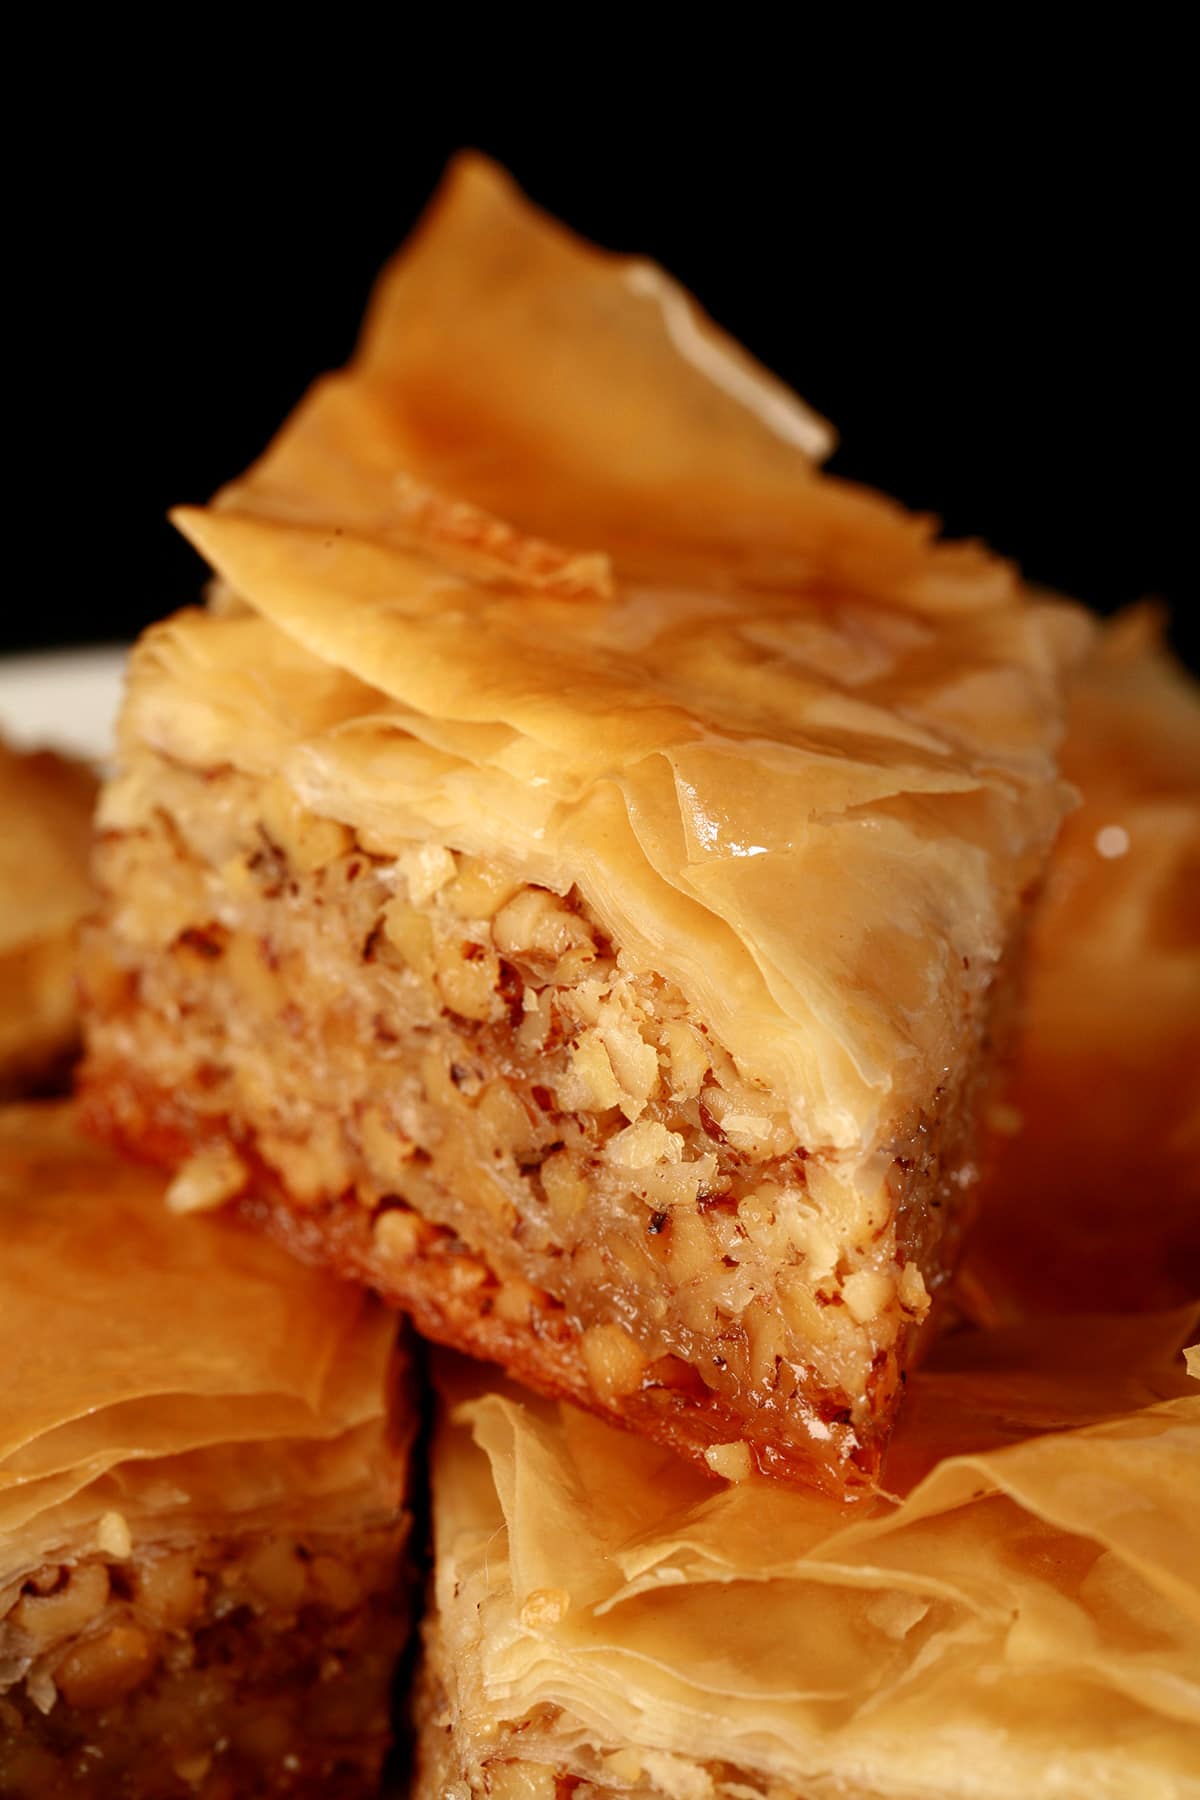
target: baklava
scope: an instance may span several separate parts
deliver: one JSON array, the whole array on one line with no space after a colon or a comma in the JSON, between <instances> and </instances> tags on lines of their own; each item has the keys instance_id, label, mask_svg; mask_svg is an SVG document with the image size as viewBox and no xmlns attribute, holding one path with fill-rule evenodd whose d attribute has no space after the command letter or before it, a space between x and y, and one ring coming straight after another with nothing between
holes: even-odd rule
<instances>
[{"instance_id":1,"label":"baklava","mask_svg":"<svg viewBox=\"0 0 1200 1800\"><path fill-rule=\"evenodd\" d=\"M226 1800L245 1795L352 1797L374 1793L389 1734L390 1682L407 1627L405 1486L413 1410L395 1316L360 1290L304 1266L232 1221L173 1218L163 1204L161 1178L79 1139L69 1107L43 1104L0 1112L0 1793L36 1800L82 1793L133 1800Z\"/></svg>"},{"instance_id":2,"label":"baklava","mask_svg":"<svg viewBox=\"0 0 1200 1800\"><path fill-rule=\"evenodd\" d=\"M690 1468L574 1409L485 1389L465 1364L443 1374L448 1407L434 1450L435 1584L419 1698L418 1800L979 1800L1182 1800L1200 1785L1200 1397L1179 1352L1199 1323L1194 1309L1117 1320L1095 1316L951 1338L912 1382L914 1404L900 1419L889 1473L903 1497L854 1509L756 1478L715 1494Z\"/></svg>"},{"instance_id":3,"label":"baklava","mask_svg":"<svg viewBox=\"0 0 1200 1800\"><path fill-rule=\"evenodd\" d=\"M88 871L96 778L88 767L49 751L21 753L0 741L0 1100L62 1084L78 1047L78 1009L75 984L74 945L76 926L93 901Z\"/></svg>"},{"instance_id":4,"label":"baklava","mask_svg":"<svg viewBox=\"0 0 1200 1800\"><path fill-rule=\"evenodd\" d=\"M725 1475L749 1468L850 1493L873 1483L917 1337L956 1253L978 1166L974 1122L1007 1010L1024 920L1065 802L1055 763L1061 671L1085 631L1069 608L1031 601L1011 568L976 546L939 543L930 521L818 471L829 430L696 312L686 295L650 266L591 251L527 206L489 166L468 159L375 296L358 356L317 387L260 464L210 506L176 516L218 575L209 603L152 629L135 652L97 857L104 912L86 944L87 1109L93 1128L176 1169L175 1206L236 1204L298 1251L370 1283L434 1338L489 1359L545 1394L567 1395Z\"/></svg>"},{"instance_id":5,"label":"baklava","mask_svg":"<svg viewBox=\"0 0 1200 1800\"><path fill-rule=\"evenodd\" d=\"M1029 938L1026 985L1010 1090L996 1110L997 1132L961 1291L976 1316L993 1319L1101 1306L1122 1312L1178 1304L1200 1292L1200 689L1165 649L1155 613L1139 608L1111 624L1070 684L1063 767L1081 799L1063 826Z\"/></svg>"}]
</instances>

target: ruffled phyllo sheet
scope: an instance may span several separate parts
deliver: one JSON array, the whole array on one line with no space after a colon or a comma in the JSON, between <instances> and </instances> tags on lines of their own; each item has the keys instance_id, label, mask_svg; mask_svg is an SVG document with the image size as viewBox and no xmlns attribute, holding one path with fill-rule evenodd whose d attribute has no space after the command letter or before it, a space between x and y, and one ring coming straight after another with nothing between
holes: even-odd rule
<instances>
[{"instance_id":1,"label":"ruffled phyllo sheet","mask_svg":"<svg viewBox=\"0 0 1200 1800\"><path fill-rule=\"evenodd\" d=\"M1064 805L1055 762L1061 669L1087 632L1068 608L1029 601L1011 568L975 546L938 543L931 522L817 471L830 433L651 266L592 251L530 209L489 166L467 160L377 291L355 361L315 387L263 460L210 507L176 516L219 575L210 604L152 629L135 654L98 859L106 912L87 952L89 1116L129 1146L183 1167L173 1197L181 1207L238 1199L300 1249L368 1280L428 1332L728 1472L749 1466L842 1489L873 1479L917 1333L954 1254L975 1167L971 1120L1012 975L1012 950Z\"/></svg>"},{"instance_id":2,"label":"ruffled phyllo sheet","mask_svg":"<svg viewBox=\"0 0 1200 1800\"><path fill-rule=\"evenodd\" d=\"M75 988L74 943L76 925L93 901L88 872L92 814L98 782L86 766L46 751L21 754L0 741L0 1100L61 1082L78 1044L78 1011Z\"/></svg>"},{"instance_id":3,"label":"ruffled phyllo sheet","mask_svg":"<svg viewBox=\"0 0 1200 1800\"><path fill-rule=\"evenodd\" d=\"M1082 799L1064 826L1031 932L1013 1091L998 1121L1005 1128L981 1207L963 1299L983 1319L1100 1305L1123 1311L1176 1304L1200 1291L1200 690L1161 646L1158 620L1146 610L1129 613L1110 627L1072 684L1063 764Z\"/></svg>"},{"instance_id":4,"label":"ruffled phyllo sheet","mask_svg":"<svg viewBox=\"0 0 1200 1800\"><path fill-rule=\"evenodd\" d=\"M303 1266L234 1222L173 1219L163 1203L161 1179L79 1140L69 1107L29 1106L0 1113L0 1790L20 1797L77 1794L222 1800L233 1794L351 1796L373 1792L388 1739L388 1685L407 1627L404 1494L412 1409L393 1316L358 1289Z\"/></svg>"},{"instance_id":5,"label":"ruffled phyllo sheet","mask_svg":"<svg viewBox=\"0 0 1200 1800\"><path fill-rule=\"evenodd\" d=\"M1090 1315L949 1337L914 1379L888 1462L897 1497L854 1509L756 1478L716 1493L689 1467L571 1408L482 1390L465 1363L442 1372L447 1407L434 1455L436 1578L421 1696L418 1800L561 1800L576 1792L641 1800L1013 1800L1177 1800L1200 1791L1200 1388L1187 1376L1180 1348L1199 1325L1195 1309L1125 1318Z\"/></svg>"}]
</instances>

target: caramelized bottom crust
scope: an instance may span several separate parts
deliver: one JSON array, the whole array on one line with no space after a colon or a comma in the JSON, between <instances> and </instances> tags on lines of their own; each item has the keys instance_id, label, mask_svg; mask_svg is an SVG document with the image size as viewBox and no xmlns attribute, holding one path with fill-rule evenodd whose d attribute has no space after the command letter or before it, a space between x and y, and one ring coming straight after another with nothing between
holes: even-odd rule
<instances>
[{"instance_id":1,"label":"caramelized bottom crust","mask_svg":"<svg viewBox=\"0 0 1200 1800\"><path fill-rule=\"evenodd\" d=\"M860 1441L841 1396L820 1397L812 1409L815 1446L786 1441L778 1418L765 1406L757 1417L725 1406L689 1365L670 1355L629 1368L622 1333L603 1326L580 1330L557 1299L517 1278L503 1277L450 1230L430 1223L399 1200L372 1214L352 1197L299 1208L286 1196L273 1172L243 1146L238 1154L251 1170L249 1192L231 1203L234 1211L299 1257L371 1285L387 1302L404 1310L424 1337L483 1360L499 1363L514 1379L544 1394L573 1401L617 1425L661 1442L715 1476L722 1475L720 1448L744 1441L759 1472L847 1496L868 1491L879 1478L882 1440ZM95 1134L136 1156L169 1166L181 1163L196 1150L195 1127L183 1121L176 1097L94 1066L81 1103L84 1122Z\"/></svg>"},{"instance_id":2,"label":"caramelized bottom crust","mask_svg":"<svg viewBox=\"0 0 1200 1800\"><path fill-rule=\"evenodd\" d=\"M26 1668L26 1675L0 1694L0 1793L31 1800L83 1794L138 1800L229 1800L274 1794L340 1800L374 1794L390 1739L389 1700L393 1668L407 1632L408 1597L400 1562L402 1528L374 1528L354 1540L263 1536L158 1552L118 1563L99 1558L40 1569L21 1585L0 1622L0 1662Z\"/></svg>"}]
</instances>

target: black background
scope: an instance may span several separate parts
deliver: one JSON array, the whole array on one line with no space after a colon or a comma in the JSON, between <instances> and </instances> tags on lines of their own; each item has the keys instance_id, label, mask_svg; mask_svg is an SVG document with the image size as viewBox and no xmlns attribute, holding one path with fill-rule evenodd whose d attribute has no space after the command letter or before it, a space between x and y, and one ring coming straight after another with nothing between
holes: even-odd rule
<instances>
[{"instance_id":1,"label":"black background","mask_svg":"<svg viewBox=\"0 0 1200 1800\"><path fill-rule=\"evenodd\" d=\"M688 284L712 313L839 427L837 469L941 515L950 533L986 536L1032 576L1107 610L1149 594L1170 604L1177 643L1196 659L1192 561L1189 213L1177 46L1152 43L1148 60L1122 44L1105 70L1069 57L1037 77L1032 50L1017 73L979 80L986 53L959 45L953 69L928 61L917 77L877 54L869 83L847 47L790 64L765 42L741 60L718 53L701 73L618 62L590 84L582 49L539 72L519 45L474 43L464 14L462 55L481 79L470 94L437 54L332 35L296 60L245 65L233 38L202 66L180 49L135 75L121 45L76 56L69 84L51 82L40 135L15 172L18 323L10 340L12 390L29 397L10 414L22 469L17 523L38 554L34 584L8 585L0 649L119 639L197 594L203 570L162 519L169 503L201 500L259 451L314 374L347 356L371 278L410 226L454 148L469 142L503 160L537 200L601 243L655 256Z\"/></svg>"}]
</instances>

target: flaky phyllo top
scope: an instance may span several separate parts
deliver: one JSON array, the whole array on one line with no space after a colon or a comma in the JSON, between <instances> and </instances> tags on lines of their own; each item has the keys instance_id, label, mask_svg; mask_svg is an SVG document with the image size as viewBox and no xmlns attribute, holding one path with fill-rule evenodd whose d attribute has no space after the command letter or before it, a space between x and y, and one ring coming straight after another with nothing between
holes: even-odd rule
<instances>
[{"instance_id":1,"label":"flaky phyllo top","mask_svg":"<svg viewBox=\"0 0 1200 1800\"><path fill-rule=\"evenodd\" d=\"M817 469L834 442L827 426L701 316L687 295L652 265L591 250L531 208L490 165L460 160L414 241L383 274L355 360L315 386L262 460L211 505L175 517L221 577L208 612L186 613L150 634L135 659L124 736L192 764L283 775L313 810L351 824L374 850L423 839L514 864L525 880L584 894L629 965L674 980L750 1075L785 1095L805 1144L866 1156L958 1074L1023 893L1035 879L1064 804L1055 771L1059 669L1084 629L1067 609L1031 603L1010 566L972 545L938 543L932 523Z\"/></svg>"},{"instance_id":2,"label":"flaky phyllo top","mask_svg":"<svg viewBox=\"0 0 1200 1800\"><path fill-rule=\"evenodd\" d=\"M302 1520L310 1530L390 1521L399 1502L404 1449L388 1416L389 1393L397 1376L394 1317L355 1288L306 1267L239 1226L216 1219L175 1219L163 1203L161 1176L103 1152L78 1135L69 1106L9 1107L0 1118L0 1365L0 1597L46 1559L78 1556L125 1541L188 1542Z\"/></svg>"},{"instance_id":3,"label":"flaky phyllo top","mask_svg":"<svg viewBox=\"0 0 1200 1800\"><path fill-rule=\"evenodd\" d=\"M434 1451L438 1646L464 1740L482 1758L518 1755L599 1783L684 1800L741 1800L759 1792L994 1800L1029 1794L1152 1800L1195 1794L1200 1768L1200 1535L1196 1502L1200 1456L1200 1348L1180 1353L1197 1331L1195 1306L1168 1313L1058 1321L948 1336L914 1380L889 1467L894 1492L854 1515L823 1497L753 1481L715 1492L692 1467L581 1413L503 1390L485 1392L468 1364L442 1365L446 1418Z\"/></svg>"}]
</instances>

